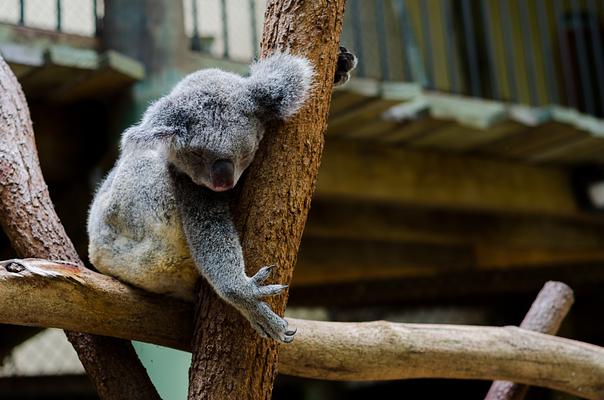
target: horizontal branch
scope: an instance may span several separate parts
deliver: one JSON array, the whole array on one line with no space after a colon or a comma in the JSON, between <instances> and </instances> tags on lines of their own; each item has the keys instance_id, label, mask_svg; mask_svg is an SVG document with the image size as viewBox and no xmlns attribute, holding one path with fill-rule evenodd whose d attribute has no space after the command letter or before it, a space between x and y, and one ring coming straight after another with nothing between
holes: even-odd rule
<instances>
[{"instance_id":1,"label":"horizontal branch","mask_svg":"<svg viewBox=\"0 0 604 400\"><path fill-rule=\"evenodd\" d=\"M310 321L290 319L290 323L298 328L295 342L281 347L279 368L281 373L311 378L337 380L387 380L417 378L439 378L505 380L555 389L591 399L604 399L604 348L512 327L488 327L392 323L383 321L367 323L345 323ZM149 294L127 286L112 278L70 265L42 260L27 259L0 262L0 322L21 325L57 327L147 342L189 351L193 318L192 305L161 296Z\"/></svg>"}]
</instances>

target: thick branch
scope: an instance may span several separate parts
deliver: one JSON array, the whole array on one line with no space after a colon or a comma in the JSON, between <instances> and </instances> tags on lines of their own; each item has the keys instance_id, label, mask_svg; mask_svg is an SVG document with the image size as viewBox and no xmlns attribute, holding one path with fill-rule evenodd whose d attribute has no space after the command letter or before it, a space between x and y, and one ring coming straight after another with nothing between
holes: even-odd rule
<instances>
[{"instance_id":1,"label":"thick branch","mask_svg":"<svg viewBox=\"0 0 604 400\"><path fill-rule=\"evenodd\" d=\"M572 289L562 282L547 282L540 292L520 325L521 328L532 331L552 335L556 334L562 322L568 313L574 301L574 297ZM484 400L522 400L528 390L528 386L515 383L508 381L494 381Z\"/></svg>"},{"instance_id":2,"label":"thick branch","mask_svg":"<svg viewBox=\"0 0 604 400\"><path fill-rule=\"evenodd\" d=\"M83 265L56 214L40 169L28 107L19 83L2 58L0 56L0 223L16 252L22 257L43 257L68 260L79 265ZM68 338L76 350L81 361L101 398L112 399L159 399L157 393L135 353L130 343L107 337L98 337L72 332L66 332ZM1 308L10 308L10 303L17 303L22 297L18 291ZM63 301L55 305L60 308L66 306Z\"/></svg>"},{"instance_id":3,"label":"thick branch","mask_svg":"<svg viewBox=\"0 0 604 400\"><path fill-rule=\"evenodd\" d=\"M290 319L290 323L299 329L294 342L280 347L279 371L283 373L310 378L340 380L386 380L416 378L438 378L508 380L536 386L548 387L591 399L604 399L604 348L512 327L488 327L406 324L384 322L362 323L343 323L297 320ZM190 351L191 343L193 305L133 289L114 279L74 266L67 266L43 260L14 260L0 263L0 299L6 305L0 308L0 323L67 328L143 341ZM4 301L17 298L18 302Z\"/></svg>"}]
</instances>

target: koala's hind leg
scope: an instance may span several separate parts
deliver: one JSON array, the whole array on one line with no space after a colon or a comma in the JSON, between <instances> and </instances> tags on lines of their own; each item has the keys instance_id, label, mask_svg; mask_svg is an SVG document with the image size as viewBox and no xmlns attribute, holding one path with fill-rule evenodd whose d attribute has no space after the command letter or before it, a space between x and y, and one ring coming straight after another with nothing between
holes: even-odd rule
<instances>
[{"instance_id":1,"label":"koala's hind leg","mask_svg":"<svg viewBox=\"0 0 604 400\"><path fill-rule=\"evenodd\" d=\"M260 335L284 342L292 342L295 331L289 330L287 321L276 314L262 299L282 292L287 287L283 285L263 285L271 273L271 267L262 268L252 277L246 276L241 245L229 212L229 198L227 194L212 192L208 189L196 185L187 177L172 171L173 176L177 184L176 197L181 209L183 228L191 253L197 267L219 296L241 312Z\"/></svg>"}]
</instances>

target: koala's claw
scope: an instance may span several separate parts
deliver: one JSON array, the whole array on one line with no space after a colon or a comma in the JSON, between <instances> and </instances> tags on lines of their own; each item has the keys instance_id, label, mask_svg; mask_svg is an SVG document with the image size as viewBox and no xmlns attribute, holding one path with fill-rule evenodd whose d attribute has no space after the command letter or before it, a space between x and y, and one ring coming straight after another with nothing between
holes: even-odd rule
<instances>
[{"instance_id":1,"label":"koala's claw","mask_svg":"<svg viewBox=\"0 0 604 400\"><path fill-rule=\"evenodd\" d=\"M270 276L274 266L267 266L262 268L255 274L240 285L222 290L223 296L226 300L236 307L250 322L252 326L258 333L261 337L270 338L286 343L290 343L293 339L296 330L288 329L288 323L271 309L270 306L261 300L262 298L276 295L280 293L288 287L288 285L278 284L263 284Z\"/></svg>"},{"instance_id":2,"label":"koala's claw","mask_svg":"<svg viewBox=\"0 0 604 400\"><path fill-rule=\"evenodd\" d=\"M255 310L253 310L249 317L252 327L257 331L260 336L273 339L285 343L289 343L294 339L295 330L288 329L288 322L273 312L267 304L263 302L259 302Z\"/></svg>"},{"instance_id":3,"label":"koala's claw","mask_svg":"<svg viewBox=\"0 0 604 400\"><path fill-rule=\"evenodd\" d=\"M269 285L258 287L259 297L267 297L276 295L280 293L287 288L288 288L288 285L274 284L276 285Z\"/></svg>"},{"instance_id":4,"label":"koala's claw","mask_svg":"<svg viewBox=\"0 0 604 400\"><path fill-rule=\"evenodd\" d=\"M265 285L260 285L269 278L272 272L274 265L262 267L251 279L252 282L255 286L255 293L257 298L267 297L276 295L280 293L288 287L288 285L277 284Z\"/></svg>"},{"instance_id":5,"label":"koala's claw","mask_svg":"<svg viewBox=\"0 0 604 400\"><path fill-rule=\"evenodd\" d=\"M253 281L257 284L259 284L263 282L270 276L275 265L269 265L271 266L266 266L261 268L252 278Z\"/></svg>"}]
</instances>

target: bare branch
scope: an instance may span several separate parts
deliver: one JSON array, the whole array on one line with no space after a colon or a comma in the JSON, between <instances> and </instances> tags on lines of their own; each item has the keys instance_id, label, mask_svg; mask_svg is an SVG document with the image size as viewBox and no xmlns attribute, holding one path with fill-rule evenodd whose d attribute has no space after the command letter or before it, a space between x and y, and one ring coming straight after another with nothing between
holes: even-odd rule
<instances>
[{"instance_id":1,"label":"bare branch","mask_svg":"<svg viewBox=\"0 0 604 400\"><path fill-rule=\"evenodd\" d=\"M16 78L0 56L0 223L16 252L22 257L43 257L64 259L83 265L73 245L67 235L55 211L40 169L29 110L24 95ZM131 344L114 338L93 336L67 331L66 335L74 347L84 367L101 398L110 399L158 399L160 398L137 357ZM4 303L2 308L8 307L8 303L18 303L22 296L17 292ZM59 301L56 306L61 308L66 305Z\"/></svg>"},{"instance_id":2,"label":"bare branch","mask_svg":"<svg viewBox=\"0 0 604 400\"><path fill-rule=\"evenodd\" d=\"M321 322L290 319L290 323L299 329L294 342L280 347L279 371L286 374L319 379L344 380L387 380L417 378L437 378L507 380L555 389L591 399L604 399L604 349L597 346L515 328L406 324L384 322L362 323ZM0 298L4 305L0 310L0 322L34 326L51 326L144 341L189 351L191 347L193 305L133 289L114 279L71 265L59 264L44 260L11 260L0 263Z\"/></svg>"},{"instance_id":3,"label":"bare branch","mask_svg":"<svg viewBox=\"0 0 604 400\"><path fill-rule=\"evenodd\" d=\"M547 282L536 298L521 324L520 327L524 329L547 334L552 335L556 334L562 322L568 313L574 301L574 297L572 289L562 282L555 282L551 281ZM528 386L515 383L508 381L494 381L484 400L522 400L526 394Z\"/></svg>"}]
</instances>

